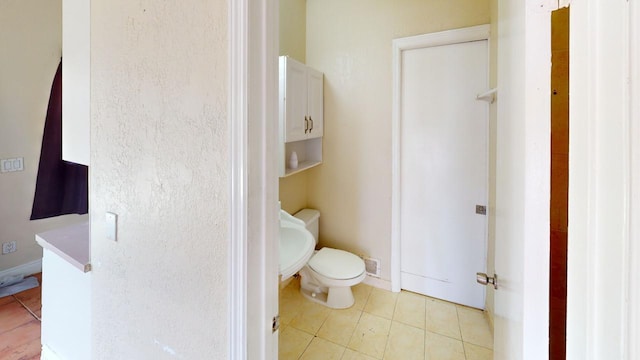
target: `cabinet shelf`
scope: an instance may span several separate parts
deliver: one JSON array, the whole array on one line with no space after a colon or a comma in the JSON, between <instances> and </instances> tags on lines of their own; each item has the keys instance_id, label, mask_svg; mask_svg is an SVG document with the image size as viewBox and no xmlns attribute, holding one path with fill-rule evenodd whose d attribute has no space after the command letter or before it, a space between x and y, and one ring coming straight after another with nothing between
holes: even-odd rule
<instances>
[{"instance_id":1,"label":"cabinet shelf","mask_svg":"<svg viewBox=\"0 0 640 360\"><path fill-rule=\"evenodd\" d=\"M285 170L285 173L283 177L285 177L296 174L303 171L319 165L322 164L322 161L310 160L306 161L304 161L300 163L296 169L292 169L287 167Z\"/></svg>"},{"instance_id":2,"label":"cabinet shelf","mask_svg":"<svg viewBox=\"0 0 640 360\"><path fill-rule=\"evenodd\" d=\"M315 138L293 142L282 143L280 149L280 177L284 177L292 175L321 164L322 162L322 138ZM291 155L295 150L298 160L298 167L294 169L290 168L288 164Z\"/></svg>"}]
</instances>

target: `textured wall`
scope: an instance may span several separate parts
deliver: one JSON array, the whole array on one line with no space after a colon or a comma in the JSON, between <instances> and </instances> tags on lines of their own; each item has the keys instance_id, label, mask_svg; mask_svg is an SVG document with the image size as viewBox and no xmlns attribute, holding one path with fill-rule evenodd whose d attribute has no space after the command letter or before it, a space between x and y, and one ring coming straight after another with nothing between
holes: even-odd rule
<instances>
[{"instance_id":1,"label":"textured wall","mask_svg":"<svg viewBox=\"0 0 640 360\"><path fill-rule=\"evenodd\" d=\"M324 164L308 171L308 205L321 211L320 243L324 246L332 246L381 259L381 274L383 279L390 280L391 192L391 113L392 97L391 42L395 38L490 23L490 0L421 1L413 0L387 1L379 0L373 1L307 0L307 64L325 73L324 102L325 132L323 148Z\"/></svg>"},{"instance_id":2,"label":"textured wall","mask_svg":"<svg viewBox=\"0 0 640 360\"><path fill-rule=\"evenodd\" d=\"M306 63L306 0L281 0L279 3L280 10L279 15L279 55L287 55L303 63ZM281 203L281 207L292 214L307 206L307 172L302 172L285 178L280 178L279 183L279 199Z\"/></svg>"},{"instance_id":3,"label":"textured wall","mask_svg":"<svg viewBox=\"0 0 640 360\"><path fill-rule=\"evenodd\" d=\"M86 220L87 216L70 215L34 221L29 221L32 206L46 112L52 83L61 55L61 0L2 0L0 4L0 159L24 157L24 172L0 173L0 243L16 240L18 252L0 256L0 272L42 258L42 249L35 241L35 234L69 224Z\"/></svg>"},{"instance_id":4,"label":"textured wall","mask_svg":"<svg viewBox=\"0 0 640 360\"><path fill-rule=\"evenodd\" d=\"M306 0L280 0L279 3L279 55L287 55L303 63L306 61Z\"/></svg>"},{"instance_id":5,"label":"textured wall","mask_svg":"<svg viewBox=\"0 0 640 360\"><path fill-rule=\"evenodd\" d=\"M223 0L166 1L93 0L91 12L91 161L90 184L93 277L92 282L92 343L94 359L224 359L227 355L227 306L229 154L227 114L228 86L227 2ZM118 213L118 242L107 241L105 235L105 211Z\"/></svg>"}]
</instances>

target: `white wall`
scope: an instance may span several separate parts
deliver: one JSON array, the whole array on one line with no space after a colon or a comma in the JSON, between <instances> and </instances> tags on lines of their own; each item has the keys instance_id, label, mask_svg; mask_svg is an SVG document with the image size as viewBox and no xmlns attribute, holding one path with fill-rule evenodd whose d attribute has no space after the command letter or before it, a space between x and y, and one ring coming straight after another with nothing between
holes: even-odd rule
<instances>
[{"instance_id":1,"label":"white wall","mask_svg":"<svg viewBox=\"0 0 640 360\"><path fill-rule=\"evenodd\" d=\"M0 256L0 271L6 270L42 258L42 248L35 243L35 234L55 228L86 220L87 216L70 215L34 221L29 220L32 207L44 125L52 82L61 56L61 0L7 0L0 3L0 159L24 157L24 172L0 173L0 242L17 241L17 252Z\"/></svg>"},{"instance_id":2,"label":"white wall","mask_svg":"<svg viewBox=\"0 0 640 360\"><path fill-rule=\"evenodd\" d=\"M373 1L307 0L307 64L325 73L324 104L325 130L322 165L307 172L308 206L321 210L320 241L322 246L331 246L380 259L382 279L390 280L391 214L391 101L392 97L391 50L392 39L401 37L490 23L490 0L422 1L413 0L391 1Z\"/></svg>"},{"instance_id":3,"label":"white wall","mask_svg":"<svg viewBox=\"0 0 640 360\"><path fill-rule=\"evenodd\" d=\"M499 278L498 289L495 293L495 327L494 358L507 360L518 359L548 359L549 272L550 147L551 45L551 11L557 8L557 2L538 0L525 3L505 1L498 2L498 83L496 145L495 238L495 269Z\"/></svg>"},{"instance_id":4,"label":"white wall","mask_svg":"<svg viewBox=\"0 0 640 360\"><path fill-rule=\"evenodd\" d=\"M306 63L306 0L279 0L279 55L287 55L303 63ZM292 214L307 206L307 171L279 179L279 198L282 208Z\"/></svg>"},{"instance_id":5,"label":"white wall","mask_svg":"<svg viewBox=\"0 0 640 360\"><path fill-rule=\"evenodd\" d=\"M90 177L92 278L92 346L94 359L223 359L227 357L228 297L229 135L227 114L228 86L228 63L227 2L223 0L136 2L125 0L93 0L91 6L91 165ZM118 242L105 240L105 211L118 213Z\"/></svg>"},{"instance_id":6,"label":"white wall","mask_svg":"<svg viewBox=\"0 0 640 360\"><path fill-rule=\"evenodd\" d=\"M306 0L279 0L279 55L287 55L303 63L306 63Z\"/></svg>"}]
</instances>

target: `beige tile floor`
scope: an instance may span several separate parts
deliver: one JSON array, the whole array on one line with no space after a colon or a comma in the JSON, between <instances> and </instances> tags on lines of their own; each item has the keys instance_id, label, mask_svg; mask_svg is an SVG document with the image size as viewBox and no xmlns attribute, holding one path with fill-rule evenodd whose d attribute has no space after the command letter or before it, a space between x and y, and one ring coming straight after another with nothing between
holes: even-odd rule
<instances>
[{"instance_id":1,"label":"beige tile floor","mask_svg":"<svg viewBox=\"0 0 640 360\"><path fill-rule=\"evenodd\" d=\"M356 302L352 308L343 310L330 309L307 300L299 292L299 282L295 280L280 291L280 308L281 324L279 338L279 360L300 359L343 360L390 359L409 360L413 359L430 360L492 360L493 337L490 328L482 311L409 292L394 293L362 284L356 286L353 290Z\"/></svg>"}]
</instances>

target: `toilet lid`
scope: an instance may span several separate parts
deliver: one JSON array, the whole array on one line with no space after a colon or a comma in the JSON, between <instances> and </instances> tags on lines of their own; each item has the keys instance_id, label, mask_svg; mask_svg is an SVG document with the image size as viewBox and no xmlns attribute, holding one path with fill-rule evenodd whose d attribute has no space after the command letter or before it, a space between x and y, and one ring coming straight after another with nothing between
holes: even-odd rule
<instances>
[{"instance_id":1,"label":"toilet lid","mask_svg":"<svg viewBox=\"0 0 640 360\"><path fill-rule=\"evenodd\" d=\"M338 280L355 278L363 274L365 270L365 265L363 260L359 257L346 251L324 247L317 252L309 261L308 266L321 275L329 278Z\"/></svg>"}]
</instances>

